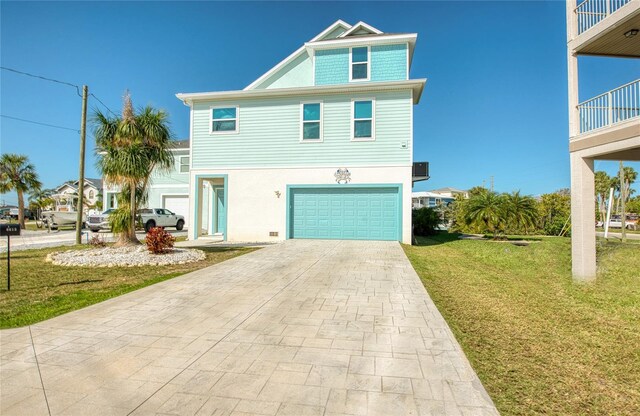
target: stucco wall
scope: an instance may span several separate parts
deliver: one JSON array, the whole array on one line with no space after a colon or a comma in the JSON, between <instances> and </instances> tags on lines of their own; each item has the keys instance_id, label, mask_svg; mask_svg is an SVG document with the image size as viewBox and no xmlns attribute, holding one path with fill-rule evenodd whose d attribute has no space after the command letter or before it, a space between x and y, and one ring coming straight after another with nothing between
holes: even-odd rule
<instances>
[{"instance_id":1,"label":"stucco wall","mask_svg":"<svg viewBox=\"0 0 640 416\"><path fill-rule=\"evenodd\" d=\"M196 176L217 175L228 174L227 195L227 241L277 241L286 239L287 197L287 185L321 184L331 186L336 184L334 174L338 167L347 167L351 173L351 184L402 184L402 242L409 244L411 240L411 166L361 168L337 165L332 167L270 169L192 170L190 205L191 214L189 239L193 239L197 231L195 226L196 210L195 204ZM269 237L270 231L278 231L278 237ZM276 191L280 191L280 197L276 196Z\"/></svg>"}]
</instances>

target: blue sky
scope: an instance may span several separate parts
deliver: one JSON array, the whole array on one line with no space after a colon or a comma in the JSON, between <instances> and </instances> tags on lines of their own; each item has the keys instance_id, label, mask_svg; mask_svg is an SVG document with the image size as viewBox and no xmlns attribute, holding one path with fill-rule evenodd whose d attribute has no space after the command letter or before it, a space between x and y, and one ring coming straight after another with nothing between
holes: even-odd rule
<instances>
[{"instance_id":1,"label":"blue sky","mask_svg":"<svg viewBox=\"0 0 640 416\"><path fill-rule=\"evenodd\" d=\"M564 2L324 2L320 3L302 2L85 2L1 2L1 63L5 66L77 84L84 84L112 110L119 111L123 90L130 89L135 105L150 105L168 110L176 137L188 138L188 108L175 98L175 93L242 89L338 18L353 24L361 19L386 32L417 32L419 36L411 71L411 78L429 78L421 102L414 110L414 160L431 162L431 179L416 186L416 191L448 186L465 188L486 183L494 176L496 190L540 194L569 186L565 10ZM46 188L77 177L79 135L72 131L55 129L2 118L0 128L0 151L27 154L37 168ZM0 112L5 115L74 128L80 125L80 99L73 88L1 71ZM587 58L580 60L580 100L586 99L635 79L640 71L640 60ZM93 137L88 135L87 177L98 177L93 154ZM596 168L615 173L616 162L598 162ZM16 203L14 194L1 197L8 203ZM102 106L91 96L89 109ZM630 164L640 171L640 164Z\"/></svg>"}]
</instances>

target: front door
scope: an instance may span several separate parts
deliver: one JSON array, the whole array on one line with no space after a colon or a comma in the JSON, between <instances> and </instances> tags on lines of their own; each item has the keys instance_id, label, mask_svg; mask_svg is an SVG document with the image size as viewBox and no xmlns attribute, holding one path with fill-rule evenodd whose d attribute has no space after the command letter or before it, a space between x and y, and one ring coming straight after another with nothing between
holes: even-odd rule
<instances>
[{"instance_id":1,"label":"front door","mask_svg":"<svg viewBox=\"0 0 640 416\"><path fill-rule=\"evenodd\" d=\"M226 232L226 220L225 199L224 188L216 188L216 209L217 213L216 224L216 233L220 233L224 235Z\"/></svg>"}]
</instances>

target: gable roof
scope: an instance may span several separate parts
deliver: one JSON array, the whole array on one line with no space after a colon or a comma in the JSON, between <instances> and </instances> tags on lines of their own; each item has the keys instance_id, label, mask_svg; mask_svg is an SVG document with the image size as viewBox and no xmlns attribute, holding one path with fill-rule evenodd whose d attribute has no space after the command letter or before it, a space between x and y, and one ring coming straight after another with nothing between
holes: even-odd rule
<instances>
[{"instance_id":1,"label":"gable roof","mask_svg":"<svg viewBox=\"0 0 640 416\"><path fill-rule=\"evenodd\" d=\"M283 60L277 64L245 88L243 90L250 90L255 88L267 80L288 64L307 51L304 45L303 45ZM327 40L333 32L339 29L349 30L352 26L339 19L310 40L309 42L313 42L321 40Z\"/></svg>"},{"instance_id":2,"label":"gable roof","mask_svg":"<svg viewBox=\"0 0 640 416\"><path fill-rule=\"evenodd\" d=\"M338 38L343 38L349 36L360 36L364 34L382 34L383 32L376 28L367 24L367 23L360 21L353 26L345 32L341 34Z\"/></svg>"},{"instance_id":3,"label":"gable roof","mask_svg":"<svg viewBox=\"0 0 640 416\"><path fill-rule=\"evenodd\" d=\"M85 186L88 185L93 187L98 190L102 189L102 179L94 178L85 178ZM79 182L79 180L71 180L65 182L59 186L54 189L57 191L65 187L68 187L72 189L77 191Z\"/></svg>"}]
</instances>

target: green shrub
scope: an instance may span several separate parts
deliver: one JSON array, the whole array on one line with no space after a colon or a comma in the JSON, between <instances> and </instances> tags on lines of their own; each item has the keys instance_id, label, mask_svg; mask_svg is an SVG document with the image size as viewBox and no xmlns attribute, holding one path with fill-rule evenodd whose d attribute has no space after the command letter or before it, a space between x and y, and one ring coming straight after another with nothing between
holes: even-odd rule
<instances>
[{"instance_id":1,"label":"green shrub","mask_svg":"<svg viewBox=\"0 0 640 416\"><path fill-rule=\"evenodd\" d=\"M172 235L165 231L164 228L158 227L152 227L146 236L146 244L149 251L155 254L162 254L171 251L174 245L175 239Z\"/></svg>"},{"instance_id":2,"label":"green shrub","mask_svg":"<svg viewBox=\"0 0 640 416\"><path fill-rule=\"evenodd\" d=\"M427 207L416 209L414 209L412 213L412 222L414 235L423 236L431 235L435 234L437 228L442 222L441 215L439 211L433 208Z\"/></svg>"}]
</instances>

